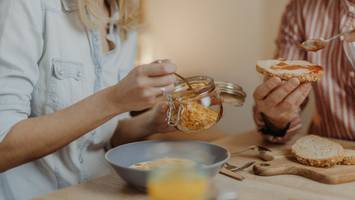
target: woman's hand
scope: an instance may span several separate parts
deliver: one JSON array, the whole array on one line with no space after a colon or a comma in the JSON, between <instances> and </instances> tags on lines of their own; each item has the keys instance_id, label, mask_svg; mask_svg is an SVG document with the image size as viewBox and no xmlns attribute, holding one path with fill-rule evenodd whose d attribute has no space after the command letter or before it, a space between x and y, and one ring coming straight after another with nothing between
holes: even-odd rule
<instances>
[{"instance_id":1,"label":"woman's hand","mask_svg":"<svg viewBox=\"0 0 355 200\"><path fill-rule=\"evenodd\" d=\"M174 87L175 77L173 74L176 70L176 65L169 61L167 63L166 61L162 63L154 63L138 66L135 68L123 79L115 86L111 88L112 94L110 99L110 103L118 110L122 112L134 111L143 110L147 108L151 107L157 103L157 96L161 95L165 92L173 91Z\"/></svg>"},{"instance_id":2,"label":"woman's hand","mask_svg":"<svg viewBox=\"0 0 355 200\"><path fill-rule=\"evenodd\" d=\"M175 127L170 127L166 119L168 107L167 103L159 103L150 110L142 114L132 118L123 120L120 121L115 133L111 139L112 146L116 146L118 145L143 139L148 136L155 133L166 133L176 131Z\"/></svg>"},{"instance_id":3,"label":"woman's hand","mask_svg":"<svg viewBox=\"0 0 355 200\"><path fill-rule=\"evenodd\" d=\"M147 115L147 122L146 126L150 133L166 133L176 131L176 128L173 127L168 125L167 117L167 113L169 108L167 103L165 102L161 103L159 103L152 109L146 113Z\"/></svg>"},{"instance_id":4,"label":"woman's hand","mask_svg":"<svg viewBox=\"0 0 355 200\"><path fill-rule=\"evenodd\" d=\"M300 84L300 80L293 78L283 83L280 78L275 77L268 80L256 88L254 95L257 110L265 114L272 124L278 128L283 129L293 119L299 115L300 107L309 94L311 90L311 84L309 83Z\"/></svg>"}]
</instances>

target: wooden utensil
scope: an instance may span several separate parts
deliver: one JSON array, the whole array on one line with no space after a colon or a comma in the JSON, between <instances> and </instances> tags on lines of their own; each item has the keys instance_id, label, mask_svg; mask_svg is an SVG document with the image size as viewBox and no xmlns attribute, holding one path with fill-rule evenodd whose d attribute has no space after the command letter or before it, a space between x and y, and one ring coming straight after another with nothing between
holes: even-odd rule
<instances>
[{"instance_id":1,"label":"wooden utensil","mask_svg":"<svg viewBox=\"0 0 355 200\"><path fill-rule=\"evenodd\" d=\"M220 171L220 173L227 176L241 181L245 179L243 176L238 173L237 172L241 171L250 167L254 165L255 163L255 161L250 161L239 167L228 163L226 163Z\"/></svg>"},{"instance_id":2,"label":"wooden utensil","mask_svg":"<svg viewBox=\"0 0 355 200\"><path fill-rule=\"evenodd\" d=\"M263 160L266 161L270 161L274 159L274 155L272 153L271 149L267 147L260 145L252 145L245 149L235 152L231 153L231 156L234 157L249 151L254 151L256 152L258 157Z\"/></svg>"},{"instance_id":3,"label":"wooden utensil","mask_svg":"<svg viewBox=\"0 0 355 200\"><path fill-rule=\"evenodd\" d=\"M229 170L224 167L219 171L219 173L232 178L237 180L241 181L245 179L246 178L238 173L233 172Z\"/></svg>"},{"instance_id":4,"label":"wooden utensil","mask_svg":"<svg viewBox=\"0 0 355 200\"><path fill-rule=\"evenodd\" d=\"M224 164L226 165L223 167L233 172L236 172L241 171L248 168L252 166L257 162L255 161L250 161L241 166L236 166L229 163L228 162Z\"/></svg>"},{"instance_id":5,"label":"wooden utensil","mask_svg":"<svg viewBox=\"0 0 355 200\"><path fill-rule=\"evenodd\" d=\"M253 146L249 146L248 148L235 152L231 153L232 156L238 155L248 151L270 151L270 152L272 151L268 148L264 146L258 145L251 145Z\"/></svg>"}]
</instances>

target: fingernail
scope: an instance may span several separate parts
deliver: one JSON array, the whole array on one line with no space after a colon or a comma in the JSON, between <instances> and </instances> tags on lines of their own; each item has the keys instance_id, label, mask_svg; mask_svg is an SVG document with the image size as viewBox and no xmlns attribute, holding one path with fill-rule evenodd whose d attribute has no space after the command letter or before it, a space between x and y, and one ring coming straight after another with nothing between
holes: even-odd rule
<instances>
[{"instance_id":1,"label":"fingernail","mask_svg":"<svg viewBox=\"0 0 355 200\"><path fill-rule=\"evenodd\" d=\"M292 84L297 85L301 84L300 83L299 79L297 78L293 78L289 80Z\"/></svg>"},{"instance_id":2,"label":"fingernail","mask_svg":"<svg viewBox=\"0 0 355 200\"><path fill-rule=\"evenodd\" d=\"M282 81L281 78L277 77L275 77L276 80L280 82Z\"/></svg>"},{"instance_id":3,"label":"fingernail","mask_svg":"<svg viewBox=\"0 0 355 200\"><path fill-rule=\"evenodd\" d=\"M164 63L168 63L171 61L168 59L159 59L155 61L152 63L156 63L160 64Z\"/></svg>"},{"instance_id":4,"label":"fingernail","mask_svg":"<svg viewBox=\"0 0 355 200\"><path fill-rule=\"evenodd\" d=\"M271 80L274 82L279 84L283 82L282 81L279 77L273 77Z\"/></svg>"}]
</instances>

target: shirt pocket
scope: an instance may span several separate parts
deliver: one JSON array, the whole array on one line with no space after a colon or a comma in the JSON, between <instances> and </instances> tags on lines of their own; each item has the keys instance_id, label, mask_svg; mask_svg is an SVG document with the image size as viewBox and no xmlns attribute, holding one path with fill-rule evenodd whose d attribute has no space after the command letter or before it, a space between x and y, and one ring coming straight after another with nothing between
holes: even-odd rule
<instances>
[{"instance_id":1,"label":"shirt pocket","mask_svg":"<svg viewBox=\"0 0 355 200\"><path fill-rule=\"evenodd\" d=\"M64 108L73 104L79 101L84 98L85 90L84 84L85 80L84 66L81 62L60 58L55 58L51 60L50 76L47 83L48 87L48 93L47 91L48 98L47 105L54 109L54 111Z\"/></svg>"}]
</instances>

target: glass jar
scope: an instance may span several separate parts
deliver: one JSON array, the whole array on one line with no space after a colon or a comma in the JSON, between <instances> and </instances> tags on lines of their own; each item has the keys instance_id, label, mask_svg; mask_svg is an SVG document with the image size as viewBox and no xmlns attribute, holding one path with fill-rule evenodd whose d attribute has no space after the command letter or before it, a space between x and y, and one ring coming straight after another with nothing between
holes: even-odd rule
<instances>
[{"instance_id":1,"label":"glass jar","mask_svg":"<svg viewBox=\"0 0 355 200\"><path fill-rule=\"evenodd\" d=\"M190 132L206 130L216 124L221 118L223 114L223 103L230 104L236 106L242 106L244 102L246 95L242 88L236 84L224 82L215 82L213 78L206 76L196 76L192 77L186 78L194 90L189 89L188 85L183 81L178 81L175 85L175 91L167 95L169 104L168 117L168 124L175 127L179 130L185 132Z\"/></svg>"}]
</instances>

